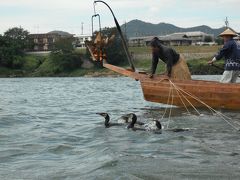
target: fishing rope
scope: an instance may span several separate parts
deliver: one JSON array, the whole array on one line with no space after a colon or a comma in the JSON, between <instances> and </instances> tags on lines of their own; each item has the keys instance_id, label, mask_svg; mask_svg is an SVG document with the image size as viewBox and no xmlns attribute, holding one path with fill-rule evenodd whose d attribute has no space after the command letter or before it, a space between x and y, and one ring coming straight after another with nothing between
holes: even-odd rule
<instances>
[{"instance_id":1,"label":"fishing rope","mask_svg":"<svg viewBox=\"0 0 240 180\"><path fill-rule=\"evenodd\" d=\"M172 99L169 112L168 120L167 125L167 130L169 128L170 120L172 111L173 101L173 89L171 84L170 92Z\"/></svg>"},{"instance_id":2,"label":"fishing rope","mask_svg":"<svg viewBox=\"0 0 240 180\"><path fill-rule=\"evenodd\" d=\"M169 104L171 93L171 91L169 91L168 97L167 104ZM162 116L161 121L163 119L166 114L167 110L167 108L165 108L164 114Z\"/></svg>"},{"instance_id":3,"label":"fishing rope","mask_svg":"<svg viewBox=\"0 0 240 180\"><path fill-rule=\"evenodd\" d=\"M232 126L232 122L231 124L227 119L231 120L232 119L223 114L217 111L205 103L195 96L194 96L188 92L185 91L180 88L178 89L192 98L196 100L204 105L213 113L213 112L220 116L222 120L223 119L225 121L231 126L235 129L238 130L233 124Z\"/></svg>"},{"instance_id":4,"label":"fishing rope","mask_svg":"<svg viewBox=\"0 0 240 180\"><path fill-rule=\"evenodd\" d=\"M180 92L180 93L184 98L192 107L200 116L201 114L197 109L188 99L179 89L172 81L169 82L175 87L178 92ZM181 97L181 96L180 95L180 97Z\"/></svg>"},{"instance_id":5,"label":"fishing rope","mask_svg":"<svg viewBox=\"0 0 240 180\"><path fill-rule=\"evenodd\" d=\"M186 105L184 102L180 94L179 94L179 90L174 86L175 90L177 93L182 103L187 111L187 110L188 114L191 114ZM185 99L186 100L185 96L183 96ZM173 84L174 85L174 84Z\"/></svg>"},{"instance_id":6,"label":"fishing rope","mask_svg":"<svg viewBox=\"0 0 240 180\"><path fill-rule=\"evenodd\" d=\"M188 92L183 90L183 89L180 88L175 85L174 84L171 80L168 81L172 84L179 90L185 94L189 96L199 102L204 105L210 110L212 111L210 112L214 112L222 119L234 129L238 131L240 130L232 124L232 123L227 120L227 119L232 120L231 118L225 115L218 111L217 111L202 101L197 97ZM195 108L194 108L195 110L197 109Z\"/></svg>"},{"instance_id":7,"label":"fishing rope","mask_svg":"<svg viewBox=\"0 0 240 180\"><path fill-rule=\"evenodd\" d=\"M187 100L188 100L188 101L193 108L194 106L194 108L198 113L200 116L201 114L190 101L182 94L182 92L189 96L197 101L201 103L207 107L208 107L209 111L210 109L212 113L213 112L217 113L219 112L215 110L211 107L205 103L195 96L185 91L180 88L178 88L171 80L170 82L179 90L177 91L182 91L180 92L186 99ZM224 116L223 113L222 116ZM232 118L227 118L230 119Z\"/></svg>"}]
</instances>

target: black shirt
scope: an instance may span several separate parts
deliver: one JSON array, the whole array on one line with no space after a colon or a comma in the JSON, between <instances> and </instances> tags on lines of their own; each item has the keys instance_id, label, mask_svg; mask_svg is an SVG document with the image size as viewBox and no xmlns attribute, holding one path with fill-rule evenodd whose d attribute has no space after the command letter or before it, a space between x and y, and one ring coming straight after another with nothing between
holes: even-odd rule
<instances>
[{"instance_id":1,"label":"black shirt","mask_svg":"<svg viewBox=\"0 0 240 180\"><path fill-rule=\"evenodd\" d=\"M154 53L152 53L152 64L151 73L154 74L156 70L159 59L166 63L167 67L168 75L170 75L171 74L172 66L178 62L180 56L174 49L161 45L159 47L159 51Z\"/></svg>"}]
</instances>

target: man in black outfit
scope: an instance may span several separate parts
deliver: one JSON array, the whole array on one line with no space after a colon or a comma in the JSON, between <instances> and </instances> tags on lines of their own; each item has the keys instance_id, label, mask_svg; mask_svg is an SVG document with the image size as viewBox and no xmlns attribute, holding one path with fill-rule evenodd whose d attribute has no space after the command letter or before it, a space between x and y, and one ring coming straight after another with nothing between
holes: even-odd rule
<instances>
[{"instance_id":1,"label":"man in black outfit","mask_svg":"<svg viewBox=\"0 0 240 180\"><path fill-rule=\"evenodd\" d=\"M161 44L161 41L156 37L154 37L150 43L150 44L152 51L152 63L151 72L149 76L151 79L153 76L153 74L155 74L157 66L159 59L161 59L166 65L167 70L165 74L169 77L177 79L191 79L191 75L188 68L186 63L184 59L173 49L165 46Z\"/></svg>"}]
</instances>

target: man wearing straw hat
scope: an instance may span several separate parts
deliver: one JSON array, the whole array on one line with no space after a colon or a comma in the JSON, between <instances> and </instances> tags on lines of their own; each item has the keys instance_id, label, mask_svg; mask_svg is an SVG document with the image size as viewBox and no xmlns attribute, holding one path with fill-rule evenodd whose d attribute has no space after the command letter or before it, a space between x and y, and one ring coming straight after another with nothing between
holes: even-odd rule
<instances>
[{"instance_id":1,"label":"man wearing straw hat","mask_svg":"<svg viewBox=\"0 0 240 180\"><path fill-rule=\"evenodd\" d=\"M208 62L208 64L212 65L214 61L222 59L224 56L225 60L225 66L223 75L220 81L220 82L225 83L236 83L237 79L240 74L240 42L233 39L233 37L237 36L237 35L234 31L229 28L219 35L220 36L222 37L224 41L224 45L222 49L214 56L212 60Z\"/></svg>"}]
</instances>

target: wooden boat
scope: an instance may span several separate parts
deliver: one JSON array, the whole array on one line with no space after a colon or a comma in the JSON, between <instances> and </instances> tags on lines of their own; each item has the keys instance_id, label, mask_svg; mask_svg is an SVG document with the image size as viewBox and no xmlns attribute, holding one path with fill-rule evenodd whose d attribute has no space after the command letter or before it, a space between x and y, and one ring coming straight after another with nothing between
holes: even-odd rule
<instances>
[{"instance_id":1,"label":"wooden boat","mask_svg":"<svg viewBox=\"0 0 240 180\"><path fill-rule=\"evenodd\" d=\"M94 48L87 46L92 55L94 59L98 61L100 60L104 67L123 75L128 76L140 81L143 93L145 100L153 102L174 105L182 107L200 107L217 108L221 108L235 110L240 110L240 84L224 84L217 82L210 81L190 80L182 80L170 79L165 76L157 75L150 79L146 73L137 72L135 69L134 64L129 52L126 41L123 35L119 24L112 10L109 5L105 2L101 0L95 0L94 5L97 3L103 3L108 7L111 12L118 31L120 36L122 40L123 47L125 51L131 70L126 69L103 62L105 58L101 54L103 53L94 54L95 50L93 53ZM92 17L92 30L93 28L93 17L99 17L99 25L100 23L100 19L99 14L94 14ZM104 49L103 45L100 44L99 49ZM101 33L101 27L100 30Z\"/></svg>"},{"instance_id":2,"label":"wooden boat","mask_svg":"<svg viewBox=\"0 0 240 180\"><path fill-rule=\"evenodd\" d=\"M240 91L240 84L225 84L217 82L210 81L196 80L182 80L170 79L166 76L161 75L157 75L150 79L146 73L136 72L129 70L116 66L105 63L103 65L104 67L123 75L127 76L140 81L143 93L145 100L152 102L167 104L182 107L210 107L218 109L220 108L234 110L240 110L240 97L239 99Z\"/></svg>"}]
</instances>

